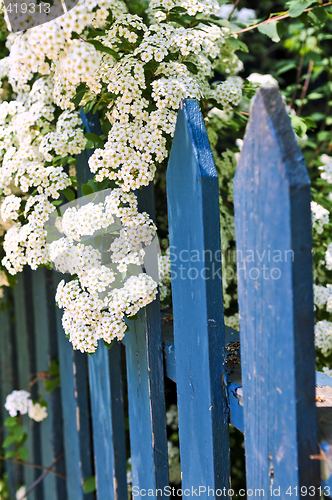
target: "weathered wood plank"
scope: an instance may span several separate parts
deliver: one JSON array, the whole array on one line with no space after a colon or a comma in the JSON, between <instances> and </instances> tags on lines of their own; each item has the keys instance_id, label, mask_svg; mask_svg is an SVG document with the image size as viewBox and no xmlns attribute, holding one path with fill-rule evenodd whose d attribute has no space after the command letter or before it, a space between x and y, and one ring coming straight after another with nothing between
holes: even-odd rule
<instances>
[{"instance_id":1,"label":"weathered wood plank","mask_svg":"<svg viewBox=\"0 0 332 500\"><path fill-rule=\"evenodd\" d=\"M13 390L18 388L15 339L14 326L12 321L13 307L13 298L10 290L5 288L2 303L3 309L0 310L0 367L1 389L1 421L2 425L9 415L7 411L4 407L7 395L11 393ZM8 481L10 497L15 499L16 487L22 479L20 473L19 467L15 463L5 462L5 469L8 474ZM5 434L5 429L2 427L1 441L3 441Z\"/></svg>"},{"instance_id":2,"label":"weathered wood plank","mask_svg":"<svg viewBox=\"0 0 332 500\"><path fill-rule=\"evenodd\" d=\"M65 476L66 472L64 452L63 422L62 403L61 392L62 388L60 387L51 392L49 396L49 409L52 420L52 442L53 454L55 458L62 457L55 466L55 470ZM44 274L46 298L46 305L47 309L49 354L51 362L56 358L59 363L59 356L57 336L57 319L58 309L55 303L55 299L54 276L52 271L44 269ZM67 500L66 481L58 477L56 479L56 489L57 499Z\"/></svg>"},{"instance_id":3,"label":"weathered wood plank","mask_svg":"<svg viewBox=\"0 0 332 500\"><path fill-rule=\"evenodd\" d=\"M53 315L50 317L50 304L48 303L51 299L51 307L55 308L54 297L47 293L47 285L50 272L44 268L40 268L32 273L32 302L34 313L35 343L36 349L36 370L38 374L42 372L48 372L50 362L57 359L58 355L56 339L56 332L52 326ZM48 416L45 421L39 424L41 448L41 464L48 467L63 452L62 433L59 429L58 419L61 423L62 415L59 390L47 394L45 390L43 379L41 378L38 383L38 393L42 395L45 400L48 404ZM60 493L64 499L65 490L63 480L57 478L52 474L48 474L38 487L36 488L43 491L44 498L48 500L57 500Z\"/></svg>"},{"instance_id":4,"label":"weathered wood plank","mask_svg":"<svg viewBox=\"0 0 332 500\"><path fill-rule=\"evenodd\" d=\"M225 347L222 295L218 179L203 120L197 101L187 100L182 103L179 113L167 173L167 186L171 257L174 328L174 336L176 355L176 371L178 402L180 447L183 488L197 488L202 485L208 485L215 490L229 487L230 467L228 425L228 409L223 383L225 374L224 345Z\"/></svg>"},{"instance_id":5,"label":"weathered wood plank","mask_svg":"<svg viewBox=\"0 0 332 500\"><path fill-rule=\"evenodd\" d=\"M313 324L310 194L310 185L304 162L279 93L277 89L260 89L254 101L236 174L234 188L240 321L245 443L247 457L247 488L264 488L266 498L269 494L273 474L273 488L282 487L319 486L318 463L309 457L317 453L317 423L315 405L315 358Z\"/></svg>"},{"instance_id":6,"label":"weathered wood plank","mask_svg":"<svg viewBox=\"0 0 332 500\"><path fill-rule=\"evenodd\" d=\"M35 387L30 388L29 385L35 373L35 346L33 330L33 319L31 280L31 270L27 268L23 272L18 274L18 278L17 285L13 288L15 323L15 338L17 358L18 378L17 388L20 390L27 390L31 392L33 399L35 394ZM38 438L34 441L34 432L38 433L37 424L26 416L22 418L22 424L28 437L24 445L28 450L30 462L40 463L40 443ZM23 481L25 485L30 486L38 476L37 470L25 465L23 468ZM41 493L34 491L31 494L31 500L39 500Z\"/></svg>"},{"instance_id":7,"label":"weathered wood plank","mask_svg":"<svg viewBox=\"0 0 332 500\"><path fill-rule=\"evenodd\" d=\"M138 313L138 319L134 321L129 321L130 331L125 337L127 374L130 435L133 487L140 489L161 489L168 485L168 469L164 384L162 342L161 337L161 325L159 297L154 302ZM139 191L138 195L140 212L146 211L154 219L154 206L153 183ZM161 498L160 491L157 498Z\"/></svg>"},{"instance_id":8,"label":"weathered wood plank","mask_svg":"<svg viewBox=\"0 0 332 500\"><path fill-rule=\"evenodd\" d=\"M32 273L32 301L34 316L35 344L36 352L36 372L48 371L50 358L49 353L49 339L47 309L47 301L44 269L40 268ZM41 450L40 463L46 466L50 465L54 459L52 443L52 439L53 435L52 430L53 416L50 408L48 408L48 416L43 423L38 424ZM47 497L51 500L56 500L56 483L54 475L50 474L37 486L36 490L41 491L44 497L47 490ZM43 380L38 381L38 394L41 394L50 407L50 398L43 388Z\"/></svg>"},{"instance_id":9,"label":"weathered wood plank","mask_svg":"<svg viewBox=\"0 0 332 500\"><path fill-rule=\"evenodd\" d=\"M74 498L78 500L88 499L92 500L92 495L84 495L83 490L83 479L92 475L92 461L90 445L91 439L89 427L89 414L87 384L87 374L86 357L81 353L73 351L72 347L65 335L61 322L62 312L57 309L56 316L57 334L61 382L61 394L63 418L64 447L65 451L66 473L66 486L68 499ZM64 277L54 272L55 285Z\"/></svg>"},{"instance_id":10,"label":"weathered wood plank","mask_svg":"<svg viewBox=\"0 0 332 500\"><path fill-rule=\"evenodd\" d=\"M93 438L95 458L97 493L98 499L108 498L112 500L120 500L127 497L125 442L121 368L120 345L114 344L109 352L101 342L96 352L89 359L89 376L93 431Z\"/></svg>"}]
</instances>

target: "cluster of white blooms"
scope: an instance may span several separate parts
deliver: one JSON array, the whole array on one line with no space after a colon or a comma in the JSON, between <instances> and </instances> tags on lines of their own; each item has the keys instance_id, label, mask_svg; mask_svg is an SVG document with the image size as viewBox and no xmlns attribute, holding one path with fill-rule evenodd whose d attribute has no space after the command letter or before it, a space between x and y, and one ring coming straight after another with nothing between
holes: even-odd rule
<instances>
[{"instance_id":1,"label":"cluster of white blooms","mask_svg":"<svg viewBox=\"0 0 332 500\"><path fill-rule=\"evenodd\" d=\"M171 280L171 271L170 252L169 247L164 255L158 255L158 266L159 280L160 300L162 301L168 296L170 292Z\"/></svg>"},{"instance_id":2,"label":"cluster of white blooms","mask_svg":"<svg viewBox=\"0 0 332 500\"><path fill-rule=\"evenodd\" d=\"M37 80L27 92L21 94L21 101L4 102L0 104L0 187L4 195L1 205L1 218L3 222L18 221L7 230L5 236L4 247L6 254L2 263L12 275L23 269L24 264L28 264L34 269L48 262L45 240L46 234L43 227L54 207L48 198L58 199L61 191L71 185L71 180L62 167L48 164L58 155L63 156L80 153L84 149L86 142L81 126L81 120L77 112L65 111L59 116L56 126L51 124L54 120L53 85L49 76ZM35 189L33 195L28 193Z\"/></svg>"},{"instance_id":3,"label":"cluster of white blooms","mask_svg":"<svg viewBox=\"0 0 332 500\"><path fill-rule=\"evenodd\" d=\"M111 190L108 196L105 190L100 196L105 200L97 202L90 202L91 195L87 198L88 202L80 207L73 206L66 208L61 219L61 224L55 222L64 236L49 244L49 254L57 269L63 273L68 272L72 275L77 275L77 279L65 284L63 280L58 287L56 297L59 307L64 309L63 326L74 348L86 352L95 352L99 338L110 344L114 338L121 339L127 327L124 318L126 316L130 317L155 299L157 291L157 285L149 275L135 270L137 275L127 275L128 265L143 266L145 252L143 247L151 244L156 232L156 227L146 213L137 213L137 201L134 193L125 193L119 188ZM101 236L100 246L105 247L102 251L88 244ZM109 263L103 264L102 253L106 252ZM83 242L85 236L94 237Z\"/></svg>"},{"instance_id":4,"label":"cluster of white blooms","mask_svg":"<svg viewBox=\"0 0 332 500\"><path fill-rule=\"evenodd\" d=\"M332 243L330 243L327 248L325 255L326 266L328 270L332 270Z\"/></svg>"},{"instance_id":5,"label":"cluster of white blooms","mask_svg":"<svg viewBox=\"0 0 332 500\"><path fill-rule=\"evenodd\" d=\"M324 225L328 224L329 222L329 211L320 205L313 201L311 202L312 222L313 227L318 234L322 233L324 229Z\"/></svg>"},{"instance_id":6,"label":"cluster of white blooms","mask_svg":"<svg viewBox=\"0 0 332 500\"><path fill-rule=\"evenodd\" d=\"M225 323L226 325L239 331L240 328L239 323L239 314L237 313L231 316L225 317Z\"/></svg>"},{"instance_id":7,"label":"cluster of white blooms","mask_svg":"<svg viewBox=\"0 0 332 500\"><path fill-rule=\"evenodd\" d=\"M323 367L323 373L328 376L331 377L332 377L332 369L331 369L327 367Z\"/></svg>"},{"instance_id":8,"label":"cluster of white blooms","mask_svg":"<svg viewBox=\"0 0 332 500\"><path fill-rule=\"evenodd\" d=\"M323 354L327 355L331 352L332 348L332 323L326 320L322 320L317 322L315 326L315 345L321 350Z\"/></svg>"},{"instance_id":9,"label":"cluster of white blooms","mask_svg":"<svg viewBox=\"0 0 332 500\"><path fill-rule=\"evenodd\" d=\"M323 163L323 166L319 167L322 172L321 174L321 178L327 181L327 183L332 184L332 157L327 155L328 154L322 154L320 158Z\"/></svg>"},{"instance_id":10,"label":"cluster of white blooms","mask_svg":"<svg viewBox=\"0 0 332 500\"><path fill-rule=\"evenodd\" d=\"M19 411L23 415L28 413L29 407L32 403L30 397L30 393L24 390L19 391L15 390L10 394L6 398L5 408L9 413L11 417L15 417Z\"/></svg>"},{"instance_id":11,"label":"cluster of white blooms","mask_svg":"<svg viewBox=\"0 0 332 500\"><path fill-rule=\"evenodd\" d=\"M45 419L48 415L46 407L41 405L40 403L35 403L30 406L28 412L29 417L35 421L38 422L45 420Z\"/></svg>"},{"instance_id":12,"label":"cluster of white blooms","mask_svg":"<svg viewBox=\"0 0 332 500\"><path fill-rule=\"evenodd\" d=\"M46 232L43 227L49 216L54 210L53 204L48 201L46 195L37 195L29 198L26 204L24 213L27 217L27 223L25 224L18 222L7 231L4 238L4 249L6 254L2 261L2 263L7 269L10 274L15 274L22 271L25 264L28 264L34 271L39 266L45 264L49 261L48 254L46 247Z\"/></svg>"},{"instance_id":13,"label":"cluster of white blooms","mask_svg":"<svg viewBox=\"0 0 332 500\"><path fill-rule=\"evenodd\" d=\"M240 103L242 97L241 84L242 83L241 79L235 77L231 77L226 81L216 85L216 87L212 90L211 95L217 102L223 106L224 110L232 109L230 108L236 106Z\"/></svg>"},{"instance_id":14,"label":"cluster of white blooms","mask_svg":"<svg viewBox=\"0 0 332 500\"><path fill-rule=\"evenodd\" d=\"M65 15L44 24L23 32L9 35L7 44L10 49L10 55L0 61L0 75L6 74L13 89L17 92L25 89L27 84L32 77L34 73L45 75L57 70L58 79L58 94L61 100L62 92L66 90L66 84L62 89L61 80L66 82L67 76L74 86L78 82L84 82L94 90L99 88L98 83L94 76L94 72L98 66L100 57L93 45L87 43L83 44L85 39L84 32L87 26L91 25L97 28L104 25L110 11L116 16L126 11L126 4L121 0L81 0L78 4ZM82 44L77 40L73 40L72 33L82 34Z\"/></svg>"},{"instance_id":15,"label":"cluster of white blooms","mask_svg":"<svg viewBox=\"0 0 332 500\"><path fill-rule=\"evenodd\" d=\"M241 85L237 79L231 78L211 88L208 81L213 74L213 68L222 61L225 71L232 72L239 61L234 62L234 52L225 51L225 44L227 29L214 26L208 26L191 28L177 27L167 23L153 24L147 28L139 17L126 14L120 16L101 40L104 45L115 51L124 39L132 44L133 48L132 52L121 57L119 61L110 55L104 55L99 71L100 78L114 98L110 104L111 110L108 116L112 126L104 149L97 149L88 162L92 172L96 174L96 180L101 181L106 178L113 180L125 191L134 190L149 183L153 179L157 164L162 162L167 155L167 137L172 137L175 129L176 111L182 99L208 97L213 98L227 109L238 104L241 97ZM197 12L210 12L212 2L191 2ZM146 98L147 84L148 86L146 67L149 64L154 77L151 83L151 99ZM161 6L160 2L155 2L152 7ZM166 57L173 58L165 62Z\"/></svg>"},{"instance_id":16,"label":"cluster of white blooms","mask_svg":"<svg viewBox=\"0 0 332 500\"><path fill-rule=\"evenodd\" d=\"M233 76L242 67L231 44L226 43L231 29L204 23L193 23L185 27L168 15L175 10L179 16L198 16L203 20L219 13L219 4L214 0L152 0L149 7L150 25L146 24L140 17L128 14L124 0L82 0L67 14L43 25L8 36L9 56L0 61L0 78L5 75L19 97L15 103L6 103L0 111L0 124L7 129L3 135L0 127L0 147L3 151L0 185L7 199L2 205L1 218L17 222L7 231L4 246L6 253L3 263L12 275L28 264L34 269L52 259L58 270L78 276L72 282L59 284L56 302L64 309L63 324L74 348L93 353L100 338L109 343L115 338L121 338L126 328L123 315L130 316L156 298L157 284L147 274L130 275L133 266L143 266L144 246L150 245L156 229L146 213L138 213L136 197L131 192L152 182L157 166L168 156L169 140L174 134L177 110L181 100L186 98L213 99L219 106L229 110L241 100L241 81ZM67 209L56 223L63 236L46 245L47 233L45 226L54 207L48 198L56 199L71 182L61 166L52 166L55 156L75 155L83 149L86 143L78 114L74 112L73 98L83 83L89 88L82 103L97 99L106 90L105 98L109 103L107 116L111 126L104 148L96 149L88 162L97 182L109 179L119 186L103 203L92 203ZM86 236L109 234L111 224L117 224L120 219L118 234L109 244L108 250L114 269L104 262L104 252L86 244ZM161 258L161 297L165 295L170 281L168 256ZM210 82L216 67L222 67L227 79L211 86ZM55 109L53 101L64 110L54 125ZM44 76L36 81L37 88L30 89L29 83L37 73ZM107 27L104 31L91 32L91 25L94 29ZM41 82L45 82L48 91L43 94ZM34 188L38 195L28 196ZM119 273L127 276L120 280Z\"/></svg>"},{"instance_id":17,"label":"cluster of white blooms","mask_svg":"<svg viewBox=\"0 0 332 500\"><path fill-rule=\"evenodd\" d=\"M6 402L4 406L9 413L11 417L15 417L19 413L23 415L28 413L29 417L34 420L38 422L44 420L47 416L47 412L46 407L42 406L38 403L34 403L30 398L30 393L24 390L15 390L10 394L6 396Z\"/></svg>"},{"instance_id":18,"label":"cluster of white blooms","mask_svg":"<svg viewBox=\"0 0 332 500\"><path fill-rule=\"evenodd\" d=\"M332 311L332 285L322 286L318 285L314 285L313 290L314 288L314 304L320 309L321 309L326 305L328 311Z\"/></svg>"},{"instance_id":19,"label":"cluster of white blooms","mask_svg":"<svg viewBox=\"0 0 332 500\"><path fill-rule=\"evenodd\" d=\"M22 500L26 498L26 491L27 491L25 486L23 484L17 491L15 496L16 498L16 500Z\"/></svg>"},{"instance_id":20,"label":"cluster of white blooms","mask_svg":"<svg viewBox=\"0 0 332 500\"><path fill-rule=\"evenodd\" d=\"M39 147L39 150L44 156L47 161L51 161L54 156L58 155L62 156L79 154L85 147L87 141L81 127L82 122L78 114L78 113L66 111L59 116L56 126L56 131L49 133L43 138ZM52 172L53 180L56 180L56 176L55 172ZM65 186L57 189L63 189L67 186Z\"/></svg>"}]
</instances>

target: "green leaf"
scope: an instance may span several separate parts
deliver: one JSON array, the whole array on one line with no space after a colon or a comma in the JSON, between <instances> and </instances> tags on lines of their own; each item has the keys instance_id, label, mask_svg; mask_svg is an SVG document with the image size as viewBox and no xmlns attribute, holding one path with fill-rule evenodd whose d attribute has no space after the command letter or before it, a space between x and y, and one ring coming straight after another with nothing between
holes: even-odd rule
<instances>
[{"instance_id":1,"label":"green leaf","mask_svg":"<svg viewBox=\"0 0 332 500\"><path fill-rule=\"evenodd\" d=\"M304 120L309 129L315 129L317 128L317 124L313 119L309 117L305 117Z\"/></svg>"},{"instance_id":2,"label":"green leaf","mask_svg":"<svg viewBox=\"0 0 332 500\"><path fill-rule=\"evenodd\" d=\"M137 314L131 316L129 317L128 315L128 319L133 320L134 321L138 319L138 318Z\"/></svg>"},{"instance_id":3,"label":"green leaf","mask_svg":"<svg viewBox=\"0 0 332 500\"><path fill-rule=\"evenodd\" d=\"M263 24L258 26L258 31L263 34L267 35L268 37L272 39L273 42L279 42L280 38L277 29L277 22L269 22L271 23Z\"/></svg>"},{"instance_id":4,"label":"green leaf","mask_svg":"<svg viewBox=\"0 0 332 500\"><path fill-rule=\"evenodd\" d=\"M5 448L6 448L14 443L15 443L16 440L14 435L13 434L9 434L5 439L2 444L2 447Z\"/></svg>"},{"instance_id":5,"label":"green leaf","mask_svg":"<svg viewBox=\"0 0 332 500\"><path fill-rule=\"evenodd\" d=\"M82 83L78 86L76 94L71 100L71 101L74 105L76 109L77 108L82 100L85 94L89 89L88 88L85 84Z\"/></svg>"},{"instance_id":6,"label":"green leaf","mask_svg":"<svg viewBox=\"0 0 332 500\"><path fill-rule=\"evenodd\" d=\"M96 187L94 182L93 179L89 179L87 183L93 190L95 193L96 191Z\"/></svg>"},{"instance_id":7,"label":"green leaf","mask_svg":"<svg viewBox=\"0 0 332 500\"><path fill-rule=\"evenodd\" d=\"M303 119L295 115L289 115L290 117L292 127L294 131L300 138L303 137L307 130L307 126Z\"/></svg>"},{"instance_id":8,"label":"green leaf","mask_svg":"<svg viewBox=\"0 0 332 500\"><path fill-rule=\"evenodd\" d=\"M100 41L88 39L87 42L93 44L96 49L97 50L101 52L107 53L111 55L117 60L121 59L121 55L113 49L110 48L102 44Z\"/></svg>"},{"instance_id":9,"label":"green leaf","mask_svg":"<svg viewBox=\"0 0 332 500\"><path fill-rule=\"evenodd\" d=\"M295 62L287 62L287 63L280 67L278 71L277 70L276 75L279 75L291 70L292 69L296 69L297 67L297 66Z\"/></svg>"},{"instance_id":10,"label":"green leaf","mask_svg":"<svg viewBox=\"0 0 332 500\"><path fill-rule=\"evenodd\" d=\"M130 328L129 325L127 325L125 331L125 333L129 333L130 332Z\"/></svg>"},{"instance_id":11,"label":"green leaf","mask_svg":"<svg viewBox=\"0 0 332 500\"><path fill-rule=\"evenodd\" d=\"M328 16L324 8L318 7L314 7L308 14L308 18L311 24L312 24L317 27L319 27L323 26L326 22L328 18Z\"/></svg>"},{"instance_id":12,"label":"green leaf","mask_svg":"<svg viewBox=\"0 0 332 500\"><path fill-rule=\"evenodd\" d=\"M73 157L69 157L68 161L67 163L71 165L71 164L75 164L77 163L77 159Z\"/></svg>"},{"instance_id":13,"label":"green leaf","mask_svg":"<svg viewBox=\"0 0 332 500\"><path fill-rule=\"evenodd\" d=\"M104 179L104 180L100 182L96 182L96 185L97 191L101 191L107 189L109 185L109 179Z\"/></svg>"},{"instance_id":14,"label":"green leaf","mask_svg":"<svg viewBox=\"0 0 332 500\"><path fill-rule=\"evenodd\" d=\"M315 100L323 98L325 96L322 94L317 92L313 92L308 95L307 94L307 99L311 100Z\"/></svg>"},{"instance_id":15,"label":"green leaf","mask_svg":"<svg viewBox=\"0 0 332 500\"><path fill-rule=\"evenodd\" d=\"M24 446L20 446L18 450L18 456L20 460L26 461L28 459L29 455L28 449Z\"/></svg>"},{"instance_id":16,"label":"green leaf","mask_svg":"<svg viewBox=\"0 0 332 500\"><path fill-rule=\"evenodd\" d=\"M52 200L52 204L56 207L59 206L64 202L61 200L55 200L53 202Z\"/></svg>"},{"instance_id":17,"label":"green leaf","mask_svg":"<svg viewBox=\"0 0 332 500\"><path fill-rule=\"evenodd\" d=\"M184 61L183 64L185 64L188 69L191 73L196 74L198 73L198 69L196 65L188 61L189 62Z\"/></svg>"},{"instance_id":18,"label":"green leaf","mask_svg":"<svg viewBox=\"0 0 332 500\"><path fill-rule=\"evenodd\" d=\"M62 191L66 198L69 202L74 201L76 197L75 192L70 188L68 187L63 190Z\"/></svg>"},{"instance_id":19,"label":"green leaf","mask_svg":"<svg viewBox=\"0 0 332 500\"><path fill-rule=\"evenodd\" d=\"M6 450L5 457L6 458L11 458L16 457L17 453L16 451L12 450L8 450L7 452Z\"/></svg>"},{"instance_id":20,"label":"green leaf","mask_svg":"<svg viewBox=\"0 0 332 500\"><path fill-rule=\"evenodd\" d=\"M7 427L13 427L17 425L18 423L18 417L9 417L5 420L4 425Z\"/></svg>"},{"instance_id":21,"label":"green leaf","mask_svg":"<svg viewBox=\"0 0 332 500\"><path fill-rule=\"evenodd\" d=\"M24 429L21 425L17 425L17 426L13 428L13 435L16 441L21 441L23 439L24 435Z\"/></svg>"},{"instance_id":22,"label":"green leaf","mask_svg":"<svg viewBox=\"0 0 332 500\"><path fill-rule=\"evenodd\" d=\"M289 14L289 16L293 18L300 16L304 11L314 3L315 3L315 0L304 1L300 0L295 0L290 3Z\"/></svg>"},{"instance_id":23,"label":"green leaf","mask_svg":"<svg viewBox=\"0 0 332 500\"><path fill-rule=\"evenodd\" d=\"M91 111L93 107L96 103L96 99L94 99L90 101L86 104L85 105L83 109L85 114L86 113L87 113Z\"/></svg>"},{"instance_id":24,"label":"green leaf","mask_svg":"<svg viewBox=\"0 0 332 500\"><path fill-rule=\"evenodd\" d=\"M110 342L112 343L107 343L104 339L103 344L104 342L105 347L107 347L107 349L111 349L111 348L113 345L115 341L115 339L114 339Z\"/></svg>"},{"instance_id":25,"label":"green leaf","mask_svg":"<svg viewBox=\"0 0 332 500\"><path fill-rule=\"evenodd\" d=\"M98 135L91 133L85 133L85 136L86 138L94 143L98 143L99 144L103 147L104 147L104 141Z\"/></svg>"},{"instance_id":26,"label":"green leaf","mask_svg":"<svg viewBox=\"0 0 332 500\"><path fill-rule=\"evenodd\" d=\"M85 494L91 493L95 491L96 489L96 480L95 476L90 476L86 478L85 477L83 484L83 489Z\"/></svg>"},{"instance_id":27,"label":"green leaf","mask_svg":"<svg viewBox=\"0 0 332 500\"><path fill-rule=\"evenodd\" d=\"M45 380L44 383L45 388L46 392L53 392L56 388L61 386L61 381L59 376L58 376L53 379L49 380Z\"/></svg>"},{"instance_id":28,"label":"green leaf","mask_svg":"<svg viewBox=\"0 0 332 500\"><path fill-rule=\"evenodd\" d=\"M94 190L91 186L87 184L83 184L81 188L82 195L85 196L90 195L88 194L93 194L95 192Z\"/></svg>"}]
</instances>

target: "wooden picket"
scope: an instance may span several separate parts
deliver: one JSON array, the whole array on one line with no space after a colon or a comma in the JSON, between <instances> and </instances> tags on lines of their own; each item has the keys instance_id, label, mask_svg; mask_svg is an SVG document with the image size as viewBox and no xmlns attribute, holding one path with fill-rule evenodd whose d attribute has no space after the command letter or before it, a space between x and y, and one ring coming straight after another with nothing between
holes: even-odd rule
<instances>
[{"instance_id":1,"label":"wooden picket","mask_svg":"<svg viewBox=\"0 0 332 500\"><path fill-rule=\"evenodd\" d=\"M221 275L213 276L221 265L216 259L220 246L220 232L218 200L218 179L202 116L197 101L186 100L180 108L167 174L167 189L170 235L170 246L172 253L172 270L173 274L172 287L175 349L176 355L176 374L178 402L180 450L183 488L191 490L207 484L214 490L230 487L230 473L228 423L228 411L225 390L226 386L224 354L225 348ZM198 252L197 262L190 259L191 252ZM186 251L186 257L181 259L182 251Z\"/></svg>"},{"instance_id":2,"label":"wooden picket","mask_svg":"<svg viewBox=\"0 0 332 500\"><path fill-rule=\"evenodd\" d=\"M263 488L267 493L272 483L274 488L287 485L291 488L314 486L318 496L319 477L318 462L309 457L318 453L317 440L317 422L315 404L315 353L313 337L313 317L310 192L310 183L302 156L279 93L277 89L260 89L254 100L234 183L236 238L238 254L237 265L244 415L245 446L248 459L246 468L248 488Z\"/></svg>"},{"instance_id":3,"label":"wooden picket","mask_svg":"<svg viewBox=\"0 0 332 500\"><path fill-rule=\"evenodd\" d=\"M310 189L305 167L281 99L276 89L259 90L253 105L235 181L235 213L238 250L244 255L250 250L264 256L257 261L243 260L238 252L239 298L241 333L224 326L221 268L218 179L198 103L190 99L181 103L167 174L167 190L170 234L174 328L161 322L159 299L138 314L138 320L128 322L130 332L109 350L101 343L93 356L73 351L63 332L61 314L54 302L55 287L63 275L43 269L22 272L13 293L6 291L9 306L0 311L0 373L1 423L8 416L3 407L6 395L14 389L26 389L36 373L47 370L49 362L59 357L61 388L46 396L40 382L31 387L35 397L38 392L48 398L48 419L40 425L29 424L29 460L49 466L57 459L54 470L66 476L65 480L50 474L27 497L32 500L127 500L124 393L122 376L126 373L132 479L134 490L159 490L154 498L163 498L162 489L169 484L168 473L164 381L165 375L177 383L182 488L190 491L190 499L201 486L201 498L219 498L218 492L231 486L228 427L229 422L245 433L247 488L265 490L265 497L271 497L270 487L320 486L319 462L309 457L318 453L315 389L311 259ZM6 463L12 498L19 483L30 485L40 476L41 471ZM294 251L294 260L272 263L280 272L280 279L267 281L262 274L269 258L262 253L266 250ZM153 184L138 191L139 209L155 217ZM89 150L77 157L78 191L92 176L88 166ZM317 408L321 441L328 441L326 422L332 409L327 404ZM102 135L98 117L91 112L82 116L86 131ZM227 357L225 345L241 339L241 362ZM96 494L83 494L83 480L92 475L96 476ZM331 379L317 374L317 390L332 391ZM243 265L247 274L260 271L260 276L244 279ZM215 491L214 495L204 492L204 487Z\"/></svg>"}]
</instances>

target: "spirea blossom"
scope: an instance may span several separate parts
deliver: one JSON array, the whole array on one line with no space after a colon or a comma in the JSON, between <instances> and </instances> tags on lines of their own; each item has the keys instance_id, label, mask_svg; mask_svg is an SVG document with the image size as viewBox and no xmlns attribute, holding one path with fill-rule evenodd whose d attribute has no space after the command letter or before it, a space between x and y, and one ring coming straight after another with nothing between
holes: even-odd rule
<instances>
[{"instance_id":1,"label":"spirea blossom","mask_svg":"<svg viewBox=\"0 0 332 500\"><path fill-rule=\"evenodd\" d=\"M29 409L32 404L30 397L30 393L24 390L14 390L11 394L7 395L6 399L5 408L9 413L11 417L15 417L19 412L23 415L27 413Z\"/></svg>"},{"instance_id":2,"label":"spirea blossom","mask_svg":"<svg viewBox=\"0 0 332 500\"><path fill-rule=\"evenodd\" d=\"M328 355L332 349L332 322L325 320L323 320L316 323L315 328L315 345L321 350L324 355Z\"/></svg>"},{"instance_id":3,"label":"spirea blossom","mask_svg":"<svg viewBox=\"0 0 332 500\"><path fill-rule=\"evenodd\" d=\"M324 225L328 224L329 222L329 211L320 205L313 201L311 203L312 220L312 224L314 229L318 234L322 233L324 229Z\"/></svg>"},{"instance_id":4,"label":"spirea blossom","mask_svg":"<svg viewBox=\"0 0 332 500\"><path fill-rule=\"evenodd\" d=\"M28 410L28 414L30 418L37 422L43 421L48 416L47 409L44 405L43 407L40 403L31 404Z\"/></svg>"}]
</instances>

